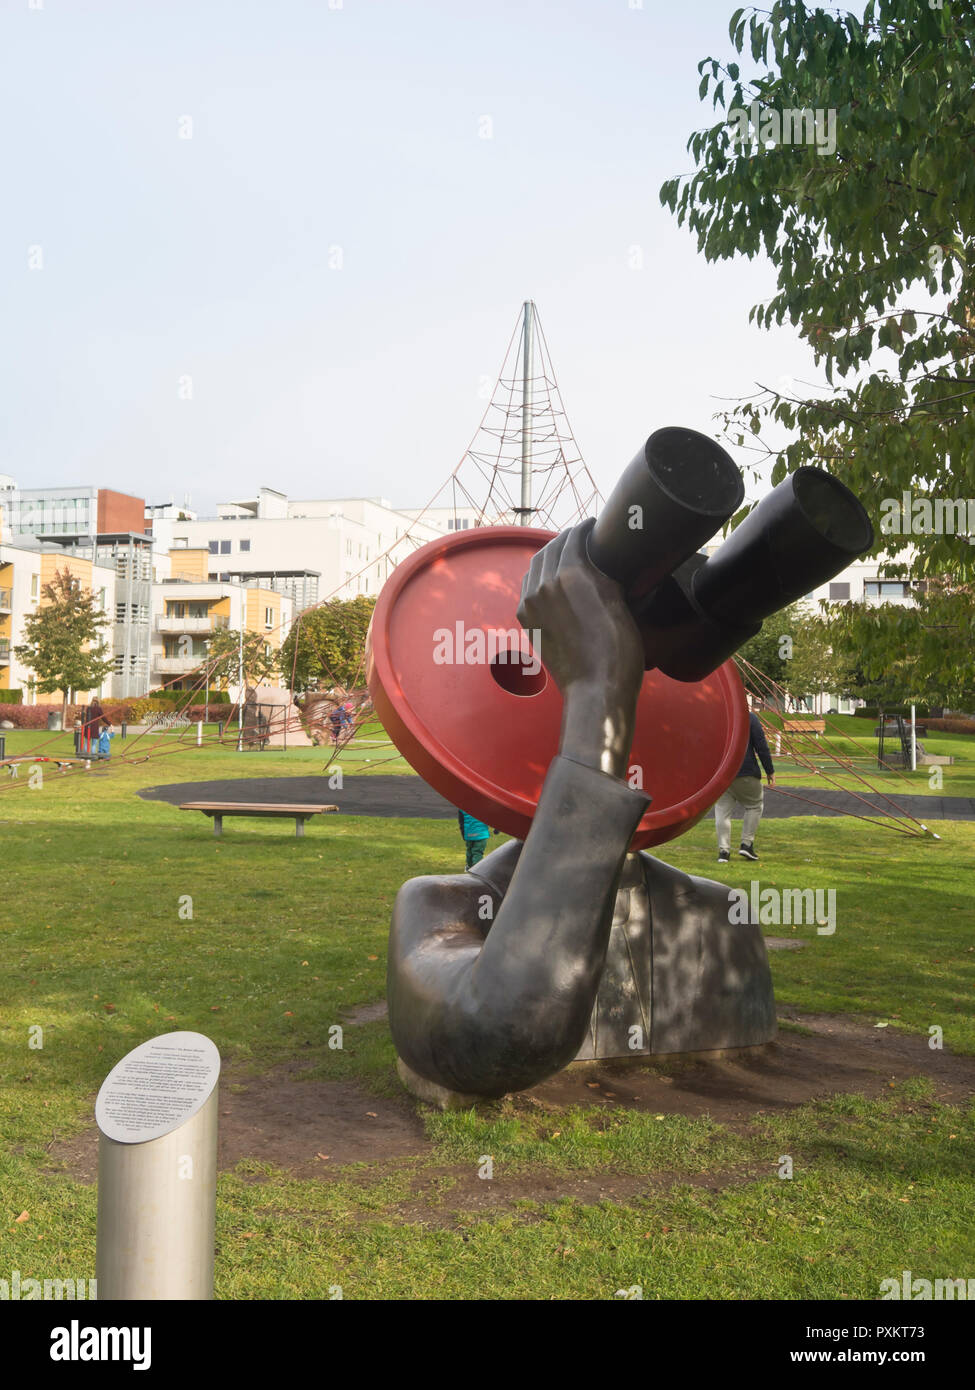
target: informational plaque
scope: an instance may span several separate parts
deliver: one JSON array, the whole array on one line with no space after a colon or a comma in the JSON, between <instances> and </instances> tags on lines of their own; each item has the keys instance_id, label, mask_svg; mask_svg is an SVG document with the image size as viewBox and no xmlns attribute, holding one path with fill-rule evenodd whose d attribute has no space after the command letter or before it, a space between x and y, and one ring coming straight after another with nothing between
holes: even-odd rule
<instances>
[{"instance_id":1,"label":"informational plaque","mask_svg":"<svg viewBox=\"0 0 975 1390\"><path fill-rule=\"evenodd\" d=\"M128 1144L142 1143L159 1138L178 1128L201 1109L211 1095L219 1077L220 1059L217 1047L209 1038L196 1032L180 1031L161 1035L138 1046L117 1063L102 1084L95 1105L96 1122L104 1135L115 1141Z\"/></svg>"}]
</instances>

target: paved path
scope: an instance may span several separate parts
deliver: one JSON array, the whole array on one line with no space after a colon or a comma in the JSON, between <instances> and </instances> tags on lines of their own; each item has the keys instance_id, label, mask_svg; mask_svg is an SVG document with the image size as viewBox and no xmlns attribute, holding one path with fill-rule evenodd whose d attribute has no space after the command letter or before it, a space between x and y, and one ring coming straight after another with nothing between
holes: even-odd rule
<instances>
[{"instance_id":1,"label":"paved path","mask_svg":"<svg viewBox=\"0 0 975 1390\"><path fill-rule=\"evenodd\" d=\"M140 797L177 804L195 799L280 804L319 802L338 804L341 814L384 817L454 819L457 810L418 776L399 775L346 776L342 790L330 788L328 776L256 778L171 784L142 789ZM868 804L850 792L818 788L800 792L823 805L812 805L776 789L766 790L765 815L772 818L863 814L869 816L898 815L898 809L923 821L975 819L975 798L906 795L893 797L895 807L878 795L865 793Z\"/></svg>"}]
</instances>

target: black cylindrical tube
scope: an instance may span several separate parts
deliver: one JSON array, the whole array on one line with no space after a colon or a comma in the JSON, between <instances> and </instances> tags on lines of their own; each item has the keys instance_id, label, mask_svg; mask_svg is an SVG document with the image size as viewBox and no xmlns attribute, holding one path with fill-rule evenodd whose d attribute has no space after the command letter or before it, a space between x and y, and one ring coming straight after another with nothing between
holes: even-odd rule
<instances>
[{"instance_id":1,"label":"black cylindrical tube","mask_svg":"<svg viewBox=\"0 0 975 1390\"><path fill-rule=\"evenodd\" d=\"M861 503L841 482L819 469L808 467L795 471L772 490L693 576L692 596L710 618L745 626L759 622L832 578L873 544L873 527Z\"/></svg>"},{"instance_id":2,"label":"black cylindrical tube","mask_svg":"<svg viewBox=\"0 0 975 1390\"><path fill-rule=\"evenodd\" d=\"M589 538L588 556L598 569L621 584L630 596L646 593L709 540L741 505L744 495L743 479L733 460L715 441L695 431L674 426L655 431L625 470L597 520Z\"/></svg>"}]
</instances>

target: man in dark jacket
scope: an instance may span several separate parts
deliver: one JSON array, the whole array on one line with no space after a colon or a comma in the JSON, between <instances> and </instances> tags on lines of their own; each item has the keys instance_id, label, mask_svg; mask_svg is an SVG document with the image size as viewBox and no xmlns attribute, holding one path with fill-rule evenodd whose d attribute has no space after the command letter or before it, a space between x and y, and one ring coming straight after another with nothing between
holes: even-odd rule
<instances>
[{"instance_id":1,"label":"man in dark jacket","mask_svg":"<svg viewBox=\"0 0 975 1390\"><path fill-rule=\"evenodd\" d=\"M715 817L718 845L718 863L729 863L732 817L741 807L743 819L741 844L738 852L741 857L755 861L758 857L754 849L754 837L763 814L764 797L759 760L767 776L769 786L774 786L774 768L765 733L757 716L753 711L750 715L750 735L745 757L736 779L715 805Z\"/></svg>"}]
</instances>

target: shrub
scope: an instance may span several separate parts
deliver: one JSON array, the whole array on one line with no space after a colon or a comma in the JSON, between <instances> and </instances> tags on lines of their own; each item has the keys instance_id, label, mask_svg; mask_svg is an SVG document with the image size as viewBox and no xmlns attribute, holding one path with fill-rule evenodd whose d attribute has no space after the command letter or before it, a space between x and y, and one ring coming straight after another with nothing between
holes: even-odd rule
<instances>
[{"instance_id":1,"label":"shrub","mask_svg":"<svg viewBox=\"0 0 975 1390\"><path fill-rule=\"evenodd\" d=\"M134 701L111 701L107 700L101 702L104 715L110 720L112 724L117 726L123 723L128 724L138 722L135 718L133 712Z\"/></svg>"},{"instance_id":2,"label":"shrub","mask_svg":"<svg viewBox=\"0 0 975 1390\"><path fill-rule=\"evenodd\" d=\"M910 705L897 704L884 707L884 717L895 717L899 716L910 718ZM878 705L868 705L854 710L854 716L867 719L877 719L879 712ZM928 719L929 706L920 704L915 706L916 719Z\"/></svg>"},{"instance_id":3,"label":"shrub","mask_svg":"<svg viewBox=\"0 0 975 1390\"><path fill-rule=\"evenodd\" d=\"M207 718L210 723L222 722L226 723L230 718L230 711L224 702L218 702L219 708L215 709L212 702L209 707L201 703L187 706L181 711L192 724Z\"/></svg>"},{"instance_id":4,"label":"shrub","mask_svg":"<svg viewBox=\"0 0 975 1390\"><path fill-rule=\"evenodd\" d=\"M927 718L926 724L929 731L975 735L975 720L970 720L958 718L936 719Z\"/></svg>"},{"instance_id":5,"label":"shrub","mask_svg":"<svg viewBox=\"0 0 975 1390\"><path fill-rule=\"evenodd\" d=\"M23 699L23 690L0 689L0 705L15 704L21 704Z\"/></svg>"},{"instance_id":6,"label":"shrub","mask_svg":"<svg viewBox=\"0 0 975 1390\"><path fill-rule=\"evenodd\" d=\"M46 729L48 715L53 712L60 714L63 707L59 704L40 705L4 704L0 705L0 721L8 720L17 728L22 729L37 730ZM69 708L68 728L71 728L71 712Z\"/></svg>"},{"instance_id":7,"label":"shrub","mask_svg":"<svg viewBox=\"0 0 975 1390\"><path fill-rule=\"evenodd\" d=\"M205 704L204 697L205 693L202 689L186 690L176 690L167 688L154 691L150 691L147 697L157 707L164 704L171 707L182 708L190 704ZM213 690L209 692L209 705L229 703L230 697L228 691Z\"/></svg>"}]
</instances>

